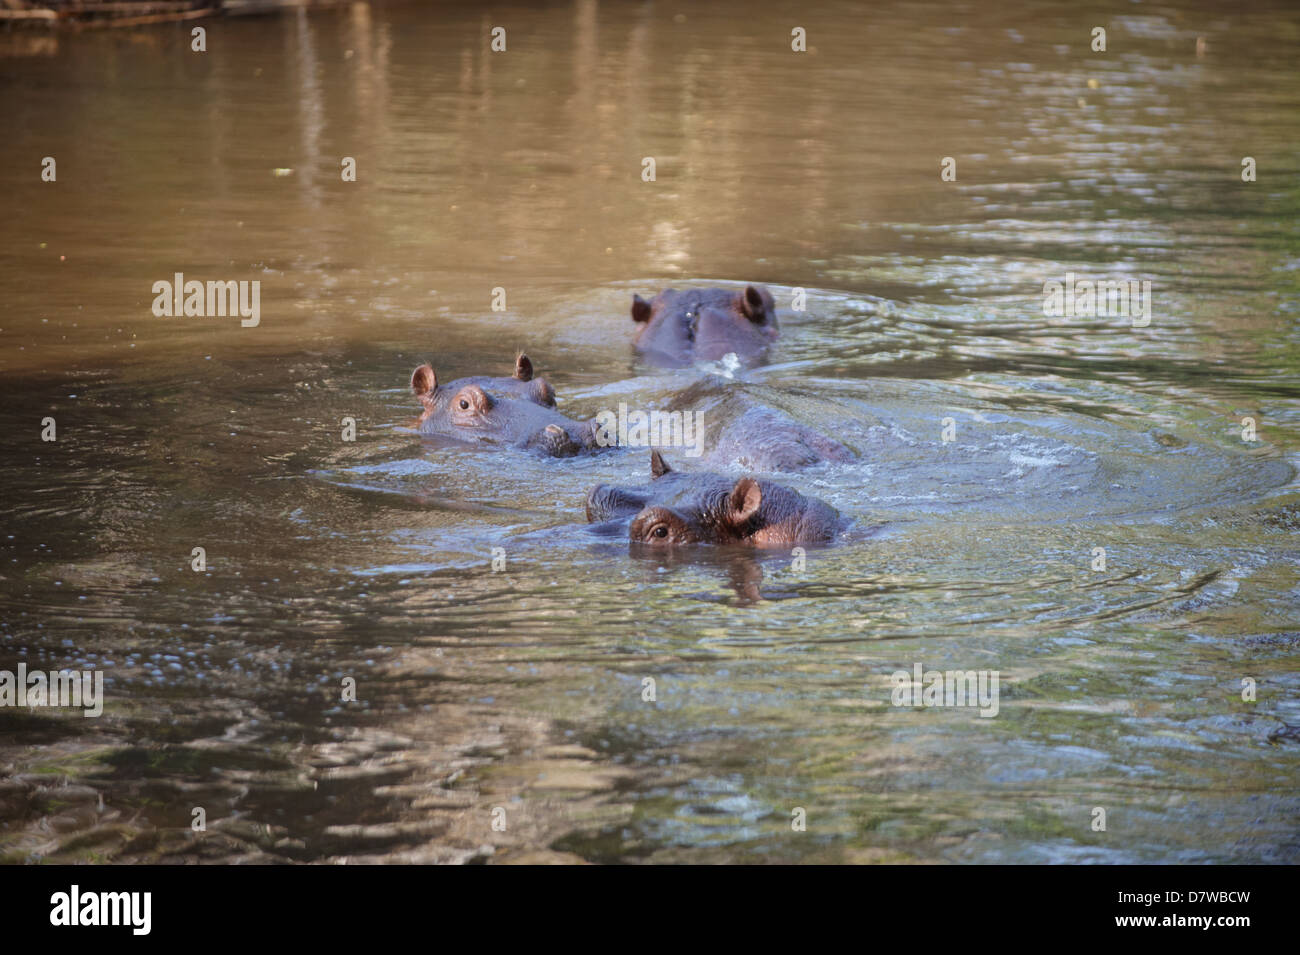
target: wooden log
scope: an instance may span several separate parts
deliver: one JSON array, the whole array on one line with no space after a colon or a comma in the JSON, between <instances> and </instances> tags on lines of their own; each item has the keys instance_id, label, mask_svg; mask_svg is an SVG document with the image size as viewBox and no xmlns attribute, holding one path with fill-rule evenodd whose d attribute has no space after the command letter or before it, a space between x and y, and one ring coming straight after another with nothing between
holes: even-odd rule
<instances>
[{"instance_id":1,"label":"wooden log","mask_svg":"<svg viewBox=\"0 0 1300 955\"><path fill-rule=\"evenodd\" d=\"M219 16L221 12L220 7L207 7L146 16L103 17L86 20L64 20L66 24L74 29L87 29L138 26L181 21Z\"/></svg>"},{"instance_id":2,"label":"wooden log","mask_svg":"<svg viewBox=\"0 0 1300 955\"><path fill-rule=\"evenodd\" d=\"M60 14L100 13L118 13L144 15L153 13L170 12L197 9L196 4L190 0L161 0L161 2L148 2L148 0L133 2L77 3L59 4L57 9Z\"/></svg>"},{"instance_id":3,"label":"wooden log","mask_svg":"<svg viewBox=\"0 0 1300 955\"><path fill-rule=\"evenodd\" d=\"M90 0L48 0L44 6L22 9L0 6L0 21L59 24L74 29L121 26L137 26L225 15L230 16L271 13L299 8L327 8L345 5L352 0L107 0L101 3ZM14 0L0 0L4 4L11 4Z\"/></svg>"}]
</instances>

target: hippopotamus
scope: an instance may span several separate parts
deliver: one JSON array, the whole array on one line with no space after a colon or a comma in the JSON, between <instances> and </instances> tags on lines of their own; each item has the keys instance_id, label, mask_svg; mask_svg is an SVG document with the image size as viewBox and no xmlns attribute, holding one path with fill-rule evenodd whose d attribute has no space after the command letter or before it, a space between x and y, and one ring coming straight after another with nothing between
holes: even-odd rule
<instances>
[{"instance_id":1,"label":"hippopotamus","mask_svg":"<svg viewBox=\"0 0 1300 955\"><path fill-rule=\"evenodd\" d=\"M597 484L586 498L586 518L592 523L631 517L628 533L630 543L661 547L706 543L717 544L742 544L757 547L782 547L831 541L843 526L838 512L824 503L776 483L747 476L732 478L713 472L690 473L671 470L658 451L651 451L651 484L636 489Z\"/></svg>"},{"instance_id":2,"label":"hippopotamus","mask_svg":"<svg viewBox=\"0 0 1300 955\"><path fill-rule=\"evenodd\" d=\"M472 376L455 380L443 387L453 390L472 384L477 385L490 393L526 399L542 406L556 408L555 391L546 379L535 377L532 363L528 356L522 352L517 355L512 377ZM412 391L424 401L424 396L433 393L438 386L433 368L427 363L420 366L413 372L411 381Z\"/></svg>"},{"instance_id":3,"label":"hippopotamus","mask_svg":"<svg viewBox=\"0 0 1300 955\"><path fill-rule=\"evenodd\" d=\"M545 379L532 379L532 366L526 355L519 355L513 378L467 377L439 386L434 369L428 363L417 367L411 376L411 387L424 409L416 428L421 434L449 436L535 450L554 457L570 456L596 446L594 427L590 424L573 420L555 410L554 391Z\"/></svg>"},{"instance_id":4,"label":"hippopotamus","mask_svg":"<svg viewBox=\"0 0 1300 955\"><path fill-rule=\"evenodd\" d=\"M764 287L750 285L739 291L720 288L685 290L665 289L649 301L635 294L631 311L632 319L640 326L634 341L635 349L658 364L682 366L698 361L718 360L731 353L742 361L760 358L779 333L773 296Z\"/></svg>"},{"instance_id":5,"label":"hippopotamus","mask_svg":"<svg viewBox=\"0 0 1300 955\"><path fill-rule=\"evenodd\" d=\"M668 414L692 412L703 435L703 462L715 467L738 467L759 471L797 471L825 462L849 463L858 459L856 453L841 442L802 423L778 405L782 401L798 404L800 398L778 395L773 389L724 381L715 376L695 383L672 397L664 408Z\"/></svg>"}]
</instances>

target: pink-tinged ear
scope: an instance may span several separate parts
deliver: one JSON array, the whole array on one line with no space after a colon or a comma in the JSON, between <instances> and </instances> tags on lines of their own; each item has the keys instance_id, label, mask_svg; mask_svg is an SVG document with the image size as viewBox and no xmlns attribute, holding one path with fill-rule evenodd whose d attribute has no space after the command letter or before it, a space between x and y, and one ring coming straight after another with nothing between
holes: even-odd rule
<instances>
[{"instance_id":1,"label":"pink-tinged ear","mask_svg":"<svg viewBox=\"0 0 1300 955\"><path fill-rule=\"evenodd\" d=\"M631 311L632 317L635 322L640 323L648 322L651 316L652 308L651 303L645 300L638 294L634 294L634 299Z\"/></svg>"},{"instance_id":2,"label":"pink-tinged ear","mask_svg":"<svg viewBox=\"0 0 1300 955\"><path fill-rule=\"evenodd\" d=\"M411 378L411 384L412 392L417 396L430 395L437 386L436 375L431 366L427 363L415 368Z\"/></svg>"},{"instance_id":3,"label":"pink-tinged ear","mask_svg":"<svg viewBox=\"0 0 1300 955\"><path fill-rule=\"evenodd\" d=\"M664 460L658 450L652 450L650 459L652 479L656 479L673 470L668 465Z\"/></svg>"},{"instance_id":4,"label":"pink-tinged ear","mask_svg":"<svg viewBox=\"0 0 1300 955\"><path fill-rule=\"evenodd\" d=\"M526 354L520 353L517 357L515 365L515 369L513 377L518 380L526 382L531 380L534 374L532 363Z\"/></svg>"},{"instance_id":5,"label":"pink-tinged ear","mask_svg":"<svg viewBox=\"0 0 1300 955\"><path fill-rule=\"evenodd\" d=\"M741 297L741 307L743 312L751 321L760 322L766 318L767 308L767 302L765 298L770 299L770 295L764 290L751 285L746 287Z\"/></svg>"},{"instance_id":6,"label":"pink-tinged ear","mask_svg":"<svg viewBox=\"0 0 1300 955\"><path fill-rule=\"evenodd\" d=\"M762 497L760 485L756 480L750 477L743 477L736 482L728 498L728 520L734 526L740 526L746 523L758 513Z\"/></svg>"},{"instance_id":7,"label":"pink-tinged ear","mask_svg":"<svg viewBox=\"0 0 1300 955\"><path fill-rule=\"evenodd\" d=\"M542 378L537 378L532 381L530 387L532 398L535 402L548 407L555 407L556 403L554 389L546 379Z\"/></svg>"}]
</instances>

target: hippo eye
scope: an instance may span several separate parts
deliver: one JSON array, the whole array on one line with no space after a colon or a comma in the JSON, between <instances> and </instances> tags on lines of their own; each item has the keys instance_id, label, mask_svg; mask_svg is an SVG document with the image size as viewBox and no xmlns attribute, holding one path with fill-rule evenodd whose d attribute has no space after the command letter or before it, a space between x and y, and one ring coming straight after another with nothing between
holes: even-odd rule
<instances>
[{"instance_id":1,"label":"hippo eye","mask_svg":"<svg viewBox=\"0 0 1300 955\"><path fill-rule=\"evenodd\" d=\"M463 410L468 410L470 406L467 399L462 398L459 402L459 407Z\"/></svg>"},{"instance_id":2,"label":"hippo eye","mask_svg":"<svg viewBox=\"0 0 1300 955\"><path fill-rule=\"evenodd\" d=\"M651 532L651 535L656 538L662 539L667 537L669 532L667 526L663 524L659 524L654 527Z\"/></svg>"}]
</instances>

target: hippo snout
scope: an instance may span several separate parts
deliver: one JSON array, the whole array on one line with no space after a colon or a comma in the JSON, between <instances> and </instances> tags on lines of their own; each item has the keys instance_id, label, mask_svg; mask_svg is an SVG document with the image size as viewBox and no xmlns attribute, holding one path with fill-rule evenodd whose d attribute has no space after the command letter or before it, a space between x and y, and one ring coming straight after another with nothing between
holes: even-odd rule
<instances>
[{"instance_id":1,"label":"hippo snout","mask_svg":"<svg viewBox=\"0 0 1300 955\"><path fill-rule=\"evenodd\" d=\"M576 455L585 449L580 437L576 437L570 430L558 424L552 423L547 425L529 441L527 446L554 457L566 457Z\"/></svg>"}]
</instances>

